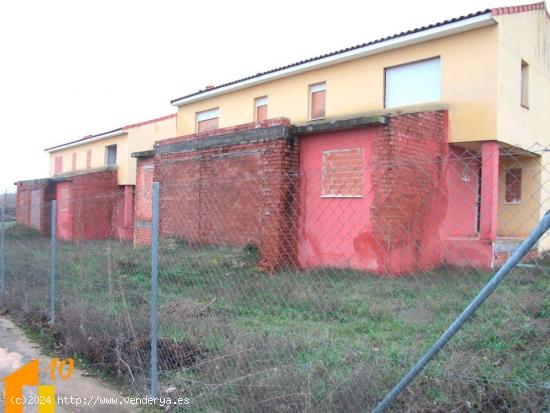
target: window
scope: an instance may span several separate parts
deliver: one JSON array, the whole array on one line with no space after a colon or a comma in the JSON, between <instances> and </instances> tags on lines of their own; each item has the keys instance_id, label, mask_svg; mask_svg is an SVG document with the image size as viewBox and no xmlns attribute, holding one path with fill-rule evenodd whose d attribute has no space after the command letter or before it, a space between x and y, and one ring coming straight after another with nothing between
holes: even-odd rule
<instances>
[{"instance_id":1,"label":"window","mask_svg":"<svg viewBox=\"0 0 550 413\"><path fill-rule=\"evenodd\" d=\"M106 146L105 157L105 164L108 166L116 165L117 161L117 146L116 144L114 145Z\"/></svg>"},{"instance_id":2,"label":"window","mask_svg":"<svg viewBox=\"0 0 550 413\"><path fill-rule=\"evenodd\" d=\"M321 119L325 117L326 91L326 83L325 82L312 85L309 88L310 99L309 106L310 112L309 116L310 120Z\"/></svg>"},{"instance_id":3,"label":"window","mask_svg":"<svg viewBox=\"0 0 550 413\"><path fill-rule=\"evenodd\" d=\"M86 159L86 168L89 169L91 168L92 158L92 150L90 149L87 150Z\"/></svg>"},{"instance_id":4,"label":"window","mask_svg":"<svg viewBox=\"0 0 550 413\"><path fill-rule=\"evenodd\" d=\"M385 69L385 108L410 105L427 102L431 102L440 100L441 79L440 66L440 57L425 60L388 68Z\"/></svg>"},{"instance_id":5,"label":"window","mask_svg":"<svg viewBox=\"0 0 550 413\"><path fill-rule=\"evenodd\" d=\"M54 160L54 173L57 174L61 173L63 169L63 160L62 156L56 156Z\"/></svg>"},{"instance_id":6,"label":"window","mask_svg":"<svg viewBox=\"0 0 550 413\"><path fill-rule=\"evenodd\" d=\"M521 106L528 109L529 107L529 66L526 62L522 60L521 65Z\"/></svg>"},{"instance_id":7,"label":"window","mask_svg":"<svg viewBox=\"0 0 550 413\"><path fill-rule=\"evenodd\" d=\"M219 109L218 108L209 110L205 111L196 113L196 132L203 132L216 129L219 127Z\"/></svg>"},{"instance_id":8,"label":"window","mask_svg":"<svg viewBox=\"0 0 550 413\"><path fill-rule=\"evenodd\" d=\"M322 162L322 197L362 197L364 184L364 148L352 148L350 149L341 149L324 151Z\"/></svg>"},{"instance_id":9,"label":"window","mask_svg":"<svg viewBox=\"0 0 550 413\"><path fill-rule=\"evenodd\" d=\"M268 100L267 96L263 96L265 97L256 98L255 101L255 121L258 122L266 121L267 117Z\"/></svg>"},{"instance_id":10,"label":"window","mask_svg":"<svg viewBox=\"0 0 550 413\"><path fill-rule=\"evenodd\" d=\"M507 203L516 204L521 202L522 182L522 169L517 168L506 170L505 183L505 202Z\"/></svg>"},{"instance_id":11,"label":"window","mask_svg":"<svg viewBox=\"0 0 550 413\"><path fill-rule=\"evenodd\" d=\"M72 156L72 171L75 172L77 168L77 153L73 153Z\"/></svg>"}]
</instances>

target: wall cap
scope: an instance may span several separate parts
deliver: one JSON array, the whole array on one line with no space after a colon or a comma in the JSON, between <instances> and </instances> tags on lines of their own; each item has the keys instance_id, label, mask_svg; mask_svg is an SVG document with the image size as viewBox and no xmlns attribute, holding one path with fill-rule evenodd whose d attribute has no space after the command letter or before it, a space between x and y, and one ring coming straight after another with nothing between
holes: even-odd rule
<instances>
[{"instance_id":1,"label":"wall cap","mask_svg":"<svg viewBox=\"0 0 550 413\"><path fill-rule=\"evenodd\" d=\"M132 152L131 155L132 158L145 158L152 157L155 155L155 151L153 148L152 150L140 151L136 152Z\"/></svg>"},{"instance_id":2,"label":"wall cap","mask_svg":"<svg viewBox=\"0 0 550 413\"><path fill-rule=\"evenodd\" d=\"M213 136L206 138L201 138L182 141L168 144L158 145L155 150L157 154L165 154L169 153L193 151L218 147L224 147L254 142L260 142L277 140L281 139L288 140L292 140L291 129L289 126L278 125L265 128L250 129Z\"/></svg>"}]
</instances>

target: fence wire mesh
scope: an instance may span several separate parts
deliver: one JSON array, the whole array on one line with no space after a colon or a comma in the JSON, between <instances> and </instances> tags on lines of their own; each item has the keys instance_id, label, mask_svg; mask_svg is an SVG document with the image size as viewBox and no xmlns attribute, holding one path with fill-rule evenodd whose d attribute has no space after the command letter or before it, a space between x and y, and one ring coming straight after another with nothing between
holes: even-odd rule
<instances>
[{"instance_id":1,"label":"fence wire mesh","mask_svg":"<svg viewBox=\"0 0 550 413\"><path fill-rule=\"evenodd\" d=\"M271 175L242 167L198 179L190 173L168 182L160 177L160 240L158 252L158 341L159 395L190 398L186 412L347 412L372 410L465 307L547 211L550 169L540 156L501 150L497 205L496 239L484 238L484 209L480 154L466 151L448 155L443 182L440 178L441 160L394 161L385 167L400 171L400 191L391 191L373 184L384 181L384 172L353 164L353 154L328 154L321 168L302 169L299 173ZM74 355L91 366L103 370L138 394L148 395L151 383L151 185L136 188L134 234L117 224L125 202L122 192L58 199L56 323L48 325L51 239L22 224L9 224L5 231L5 290L2 304L16 317L46 336L57 351ZM545 411L550 403L550 300L550 261L545 253L550 240L546 235L439 355L391 406L392 411L490 412ZM281 197L272 188L283 188Z\"/></svg>"}]
</instances>

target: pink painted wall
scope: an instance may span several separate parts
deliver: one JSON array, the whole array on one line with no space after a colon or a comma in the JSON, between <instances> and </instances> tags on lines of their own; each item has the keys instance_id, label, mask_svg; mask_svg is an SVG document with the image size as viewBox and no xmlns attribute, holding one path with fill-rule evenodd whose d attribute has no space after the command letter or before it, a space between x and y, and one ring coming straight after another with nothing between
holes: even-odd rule
<instances>
[{"instance_id":1,"label":"pink painted wall","mask_svg":"<svg viewBox=\"0 0 550 413\"><path fill-rule=\"evenodd\" d=\"M499 168L499 146L497 142L484 142L482 145L482 183L480 235L482 239L491 240L496 240L497 233L498 205L498 190Z\"/></svg>"},{"instance_id":2,"label":"pink painted wall","mask_svg":"<svg viewBox=\"0 0 550 413\"><path fill-rule=\"evenodd\" d=\"M386 274L398 275L442 265L466 265L489 268L493 261L492 244L479 239L477 232L477 206L480 165L480 160L460 149L449 147L446 142L446 116L439 113L424 113L399 116L391 119L388 125L304 136L300 137L300 160L301 176L298 248L298 263L301 268L322 267L352 268ZM322 198L323 152L328 151L362 148L364 152L364 185L362 198Z\"/></svg>"},{"instance_id":3,"label":"pink painted wall","mask_svg":"<svg viewBox=\"0 0 550 413\"><path fill-rule=\"evenodd\" d=\"M299 267L309 267L330 266L342 268L351 267L365 269L374 271L378 270L378 264L372 255L366 254L356 254L357 240L360 234L370 230L370 206L372 202L370 182L370 171L369 167L372 144L378 129L374 127L300 137L300 165L301 171L298 255ZM322 198L322 160L324 151L364 148L364 185L362 198Z\"/></svg>"},{"instance_id":4,"label":"pink painted wall","mask_svg":"<svg viewBox=\"0 0 550 413\"><path fill-rule=\"evenodd\" d=\"M67 181L68 182L61 182L57 183L56 188L57 212L56 210L57 219L56 228L57 234L57 238L64 240L71 240L73 236L72 212L71 197L71 182Z\"/></svg>"},{"instance_id":5,"label":"pink painted wall","mask_svg":"<svg viewBox=\"0 0 550 413\"><path fill-rule=\"evenodd\" d=\"M481 171L481 155L456 147L450 146L446 159L443 165L446 177L443 201L446 205L445 217L439 231L441 243L442 261L447 265L465 267L473 267L487 270L491 268L493 263L493 248L492 243L481 240L477 231L478 219L479 175Z\"/></svg>"},{"instance_id":6,"label":"pink painted wall","mask_svg":"<svg viewBox=\"0 0 550 413\"><path fill-rule=\"evenodd\" d=\"M444 200L447 210L440 229L440 234L442 238L454 237L473 237L477 236L477 204L479 183L480 161L476 154L456 147L450 147L443 167L445 171L446 179L446 187L443 193Z\"/></svg>"},{"instance_id":7,"label":"pink painted wall","mask_svg":"<svg viewBox=\"0 0 550 413\"><path fill-rule=\"evenodd\" d=\"M125 240L132 240L134 235L134 187L131 185L126 185L119 188L122 192L121 196L115 197L114 202L113 214L111 219L114 235L115 238Z\"/></svg>"}]
</instances>

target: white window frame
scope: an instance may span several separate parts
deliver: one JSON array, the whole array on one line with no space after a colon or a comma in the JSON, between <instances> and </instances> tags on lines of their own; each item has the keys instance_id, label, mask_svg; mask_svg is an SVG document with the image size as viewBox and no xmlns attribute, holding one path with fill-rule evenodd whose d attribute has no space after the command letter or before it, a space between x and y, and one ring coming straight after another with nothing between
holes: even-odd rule
<instances>
[{"instance_id":1,"label":"white window frame","mask_svg":"<svg viewBox=\"0 0 550 413\"><path fill-rule=\"evenodd\" d=\"M521 60L521 72L520 77L521 75L520 86L520 106L526 109L529 109L530 105L529 104L529 74L530 70L529 65L525 60Z\"/></svg>"},{"instance_id":2,"label":"white window frame","mask_svg":"<svg viewBox=\"0 0 550 413\"><path fill-rule=\"evenodd\" d=\"M257 121L257 112L258 108L264 106L268 106L268 95L256 98L255 97L254 104L254 121Z\"/></svg>"},{"instance_id":3,"label":"white window frame","mask_svg":"<svg viewBox=\"0 0 550 413\"><path fill-rule=\"evenodd\" d=\"M255 99L255 107L257 108L261 106L267 106L268 104L268 96L262 96L264 97L259 97Z\"/></svg>"},{"instance_id":4,"label":"white window frame","mask_svg":"<svg viewBox=\"0 0 550 413\"><path fill-rule=\"evenodd\" d=\"M326 82L321 82L309 85L309 96L308 115L308 119L311 120L318 120L325 119L326 117L326 101L327 91ZM312 115L312 97L313 93L317 92L321 92L319 91L325 91L325 116L321 117L315 117L315 119Z\"/></svg>"},{"instance_id":5,"label":"white window frame","mask_svg":"<svg viewBox=\"0 0 550 413\"><path fill-rule=\"evenodd\" d=\"M214 109L203 110L205 111L196 112L195 129L196 132L198 132L198 126L199 122L213 119L218 118L219 118L219 108L212 108Z\"/></svg>"},{"instance_id":6,"label":"white window frame","mask_svg":"<svg viewBox=\"0 0 550 413\"><path fill-rule=\"evenodd\" d=\"M413 105L433 102L437 102L441 100L441 58L439 56L430 58L406 63L394 66L384 68L384 108L393 108ZM422 73L420 70L414 71L427 64L428 69L437 73L436 82L431 83L432 88L431 93L426 92L430 89L426 87L419 87L419 82L415 81L413 84L418 88L411 88L411 90L402 92L400 95L392 96L395 91L392 93L393 88L389 83L393 81L398 83L395 89L404 90L406 87L399 87L399 82L397 77L400 73L402 77L415 77ZM412 92L418 92L420 89L427 97L418 97L418 99L412 98ZM407 69L410 71L406 74Z\"/></svg>"},{"instance_id":7,"label":"white window frame","mask_svg":"<svg viewBox=\"0 0 550 413\"><path fill-rule=\"evenodd\" d=\"M105 166L116 166L118 163L118 145L116 144L111 144L113 145L109 145L105 146ZM109 149L112 149L110 148L115 148L115 163L111 164L109 162Z\"/></svg>"}]
</instances>

